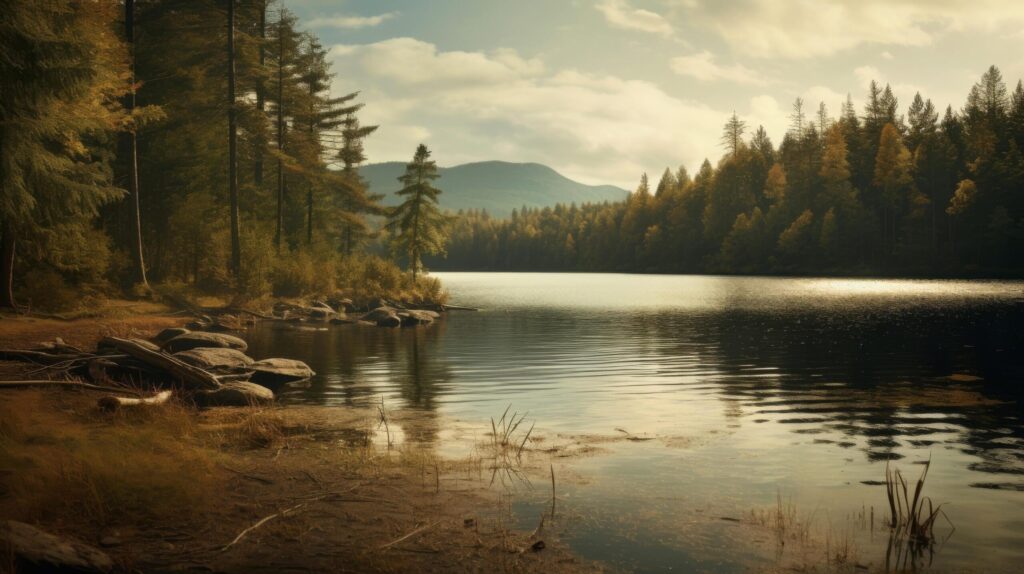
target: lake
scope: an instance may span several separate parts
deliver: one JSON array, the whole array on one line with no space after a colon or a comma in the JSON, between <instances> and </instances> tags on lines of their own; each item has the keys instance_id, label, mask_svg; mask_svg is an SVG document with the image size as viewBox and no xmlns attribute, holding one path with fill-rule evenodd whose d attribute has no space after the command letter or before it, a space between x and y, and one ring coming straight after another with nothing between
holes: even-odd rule
<instances>
[{"instance_id":1,"label":"lake","mask_svg":"<svg viewBox=\"0 0 1024 574\"><path fill-rule=\"evenodd\" d=\"M1024 560L1024 354L1024 282L508 273L438 273L454 303L482 308L480 312L455 312L432 326L396 330L350 326L295 332L264 323L248 336L252 356L289 356L307 361L319 373L308 388L285 391L283 402L347 405L384 400L388 406L436 411L439 420L470 421L488 425L510 405L546 436L597 445L595 452L554 467L567 474L558 496L567 517L562 535L580 555L624 569L737 572L772 563L771 534L743 526L757 510L782 504L811 523L833 555L839 543L856 547L856 563L877 567L885 562L887 531L879 523L888 510L883 482L887 463L916 480L924 461L933 461L924 491L946 512L956 531L942 521L935 531L952 535L916 564L942 570L1015 571ZM544 484L516 496L516 513L531 530L550 493ZM445 424L410 439L445 446Z\"/></svg>"}]
</instances>

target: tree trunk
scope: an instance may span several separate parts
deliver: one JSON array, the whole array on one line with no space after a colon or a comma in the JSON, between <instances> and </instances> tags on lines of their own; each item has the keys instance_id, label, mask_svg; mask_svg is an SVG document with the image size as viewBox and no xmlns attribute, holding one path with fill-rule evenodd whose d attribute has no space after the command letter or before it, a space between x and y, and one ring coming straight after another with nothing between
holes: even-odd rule
<instances>
[{"instance_id":1,"label":"tree trunk","mask_svg":"<svg viewBox=\"0 0 1024 574\"><path fill-rule=\"evenodd\" d=\"M240 272L241 262L238 193L237 162L237 114L235 96L235 52L234 39L235 17L235 0L229 0L227 13L228 23L227 43L228 61L228 112L229 134L229 177L231 244L231 269L233 274L236 278Z\"/></svg>"},{"instance_id":2,"label":"tree trunk","mask_svg":"<svg viewBox=\"0 0 1024 574\"><path fill-rule=\"evenodd\" d=\"M204 370L186 363L164 352L151 350L146 345L135 340L112 337L105 337L99 345L111 347L151 366L171 374L188 389L220 389L220 384L215 376Z\"/></svg>"},{"instance_id":3,"label":"tree trunk","mask_svg":"<svg viewBox=\"0 0 1024 574\"><path fill-rule=\"evenodd\" d=\"M259 3L258 25L260 42L259 49L259 68L261 74L265 65L266 57L265 43L266 37L266 16L267 2L263 1ZM261 136L256 143L254 154L254 185L258 188L262 188L263 178L263 158L265 138ZM256 108L258 112L258 117L262 120L265 110L265 88L262 75L258 74L255 88L256 96Z\"/></svg>"},{"instance_id":4,"label":"tree trunk","mask_svg":"<svg viewBox=\"0 0 1024 574\"><path fill-rule=\"evenodd\" d=\"M283 82L284 61L283 18L284 13L282 9L278 25L278 95L277 102L277 148L278 152L277 169L277 206L275 244L279 254L281 250L283 235L283 217L284 183L283 161L281 157L284 147Z\"/></svg>"},{"instance_id":5,"label":"tree trunk","mask_svg":"<svg viewBox=\"0 0 1024 574\"><path fill-rule=\"evenodd\" d=\"M307 193L307 245L311 245L313 236L313 193L312 184L310 184Z\"/></svg>"},{"instance_id":6,"label":"tree trunk","mask_svg":"<svg viewBox=\"0 0 1024 574\"><path fill-rule=\"evenodd\" d=\"M134 127L126 133L128 153L128 172L132 226L132 247L134 276L135 282L148 288L143 250L141 224L137 152L137 135ZM125 97L125 109L130 115L135 107L135 54L134 31L134 0L125 0L125 36L130 52L130 75L131 89Z\"/></svg>"},{"instance_id":7,"label":"tree trunk","mask_svg":"<svg viewBox=\"0 0 1024 574\"><path fill-rule=\"evenodd\" d=\"M13 281L16 251L16 234L9 222L5 221L2 230L2 237L0 237L0 280L2 280L2 284L0 284L0 307L9 308L15 308L16 306L13 291Z\"/></svg>"},{"instance_id":8,"label":"tree trunk","mask_svg":"<svg viewBox=\"0 0 1024 574\"><path fill-rule=\"evenodd\" d=\"M307 245L312 245L313 229L313 184L310 180L307 184ZM315 137L316 113L314 100L315 96L313 82L310 82L309 87L310 106L309 129L310 141L315 141Z\"/></svg>"}]
</instances>

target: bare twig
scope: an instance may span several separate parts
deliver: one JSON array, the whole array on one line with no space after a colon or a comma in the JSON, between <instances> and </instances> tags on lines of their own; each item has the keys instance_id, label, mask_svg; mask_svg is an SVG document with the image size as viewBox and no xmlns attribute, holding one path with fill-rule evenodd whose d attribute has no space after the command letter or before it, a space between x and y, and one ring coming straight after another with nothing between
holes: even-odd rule
<instances>
[{"instance_id":1,"label":"bare twig","mask_svg":"<svg viewBox=\"0 0 1024 574\"><path fill-rule=\"evenodd\" d=\"M283 516L298 510L307 505L310 502L303 502L280 512L265 517L239 533L234 540L220 549L222 553L243 539L246 535L255 530L276 517Z\"/></svg>"},{"instance_id":2,"label":"bare twig","mask_svg":"<svg viewBox=\"0 0 1024 574\"><path fill-rule=\"evenodd\" d=\"M403 536L379 547L378 550L383 550L419 534L438 524L443 521L439 520L432 523L422 526Z\"/></svg>"},{"instance_id":3,"label":"bare twig","mask_svg":"<svg viewBox=\"0 0 1024 574\"><path fill-rule=\"evenodd\" d=\"M96 391L137 395L140 393L132 389L94 385L75 381L65 380L18 380L16 381L0 381L0 388L18 388L40 386L59 386L79 388Z\"/></svg>"}]
</instances>

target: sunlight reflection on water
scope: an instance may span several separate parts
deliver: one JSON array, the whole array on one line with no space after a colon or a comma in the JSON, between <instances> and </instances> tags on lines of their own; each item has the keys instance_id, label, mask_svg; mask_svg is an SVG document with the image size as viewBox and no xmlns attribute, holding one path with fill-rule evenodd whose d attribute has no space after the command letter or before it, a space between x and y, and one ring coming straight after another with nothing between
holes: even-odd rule
<instances>
[{"instance_id":1,"label":"sunlight reflection on water","mask_svg":"<svg viewBox=\"0 0 1024 574\"><path fill-rule=\"evenodd\" d=\"M548 274L439 273L456 303L484 308L480 313L456 313L428 328L394 330L347 326L320 331L278 330L267 324L250 334L250 348L255 356L284 355L307 360L319 374L308 389L285 393L283 401L347 405L385 396L389 405L432 411L472 424L485 423L511 404L537 422L538 433L569 440L582 435L615 436L618 428L656 440L601 444L606 453L555 466L580 478L565 483L566 510L577 515L566 535L585 556L608 560L627 569L654 569L674 565L728 573L771 559L771 553L737 550L746 535L720 516L741 516L774 503L780 493L839 533L847 517L873 505L881 516L885 489L867 483L883 478L887 460L916 476L916 461L935 460L926 489L937 501L946 502L958 529L936 561L941 567L1012 571L1024 555L1024 425L1021 418L1023 283L1016 282ZM879 564L885 542L862 530L855 532L863 563ZM543 504L544 492L519 497L524 522L536 522L532 504ZM418 440L449 440L452 429L434 428Z\"/></svg>"}]
</instances>

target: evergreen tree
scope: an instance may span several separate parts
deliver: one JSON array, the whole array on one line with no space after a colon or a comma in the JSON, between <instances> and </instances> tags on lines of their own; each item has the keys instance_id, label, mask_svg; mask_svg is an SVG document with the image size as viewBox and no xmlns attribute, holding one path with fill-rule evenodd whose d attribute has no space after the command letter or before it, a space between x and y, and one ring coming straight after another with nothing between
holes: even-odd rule
<instances>
[{"instance_id":1,"label":"evergreen tree","mask_svg":"<svg viewBox=\"0 0 1024 574\"><path fill-rule=\"evenodd\" d=\"M897 225L897 219L908 197L912 183L912 159L909 151L903 143L896 126L888 122L883 129L876 158L874 184L880 191L884 207L884 215L883 220L887 234L886 239L891 249L895 246Z\"/></svg>"},{"instance_id":2,"label":"evergreen tree","mask_svg":"<svg viewBox=\"0 0 1024 574\"><path fill-rule=\"evenodd\" d=\"M442 191L432 186L433 182L439 178L436 163L430 159L431 153L425 145L419 144L411 163L407 164L405 174L398 179L403 184L403 188L395 193L406 200L392 211L387 224L387 229L393 233L393 248L407 257L414 281L421 269L423 256L444 253L447 239L447 219L440 211L438 204L438 196Z\"/></svg>"},{"instance_id":3,"label":"evergreen tree","mask_svg":"<svg viewBox=\"0 0 1024 574\"><path fill-rule=\"evenodd\" d=\"M102 205L123 196L123 192L112 184L108 153L100 145L104 136L120 128L126 120L120 99L129 90L127 53L123 44L111 32L117 17L116 7L110 3L97 4L60 0L41 3L24 0L12 0L5 5L0 26L0 156L0 306L13 307L16 260L19 245L46 252L42 243L59 226L66 235L69 225L88 226Z\"/></svg>"},{"instance_id":4,"label":"evergreen tree","mask_svg":"<svg viewBox=\"0 0 1024 574\"><path fill-rule=\"evenodd\" d=\"M721 138L721 143L729 155L735 155L743 143L743 137L746 127L746 123L738 118L737 114L734 111L728 122L725 124Z\"/></svg>"}]
</instances>

